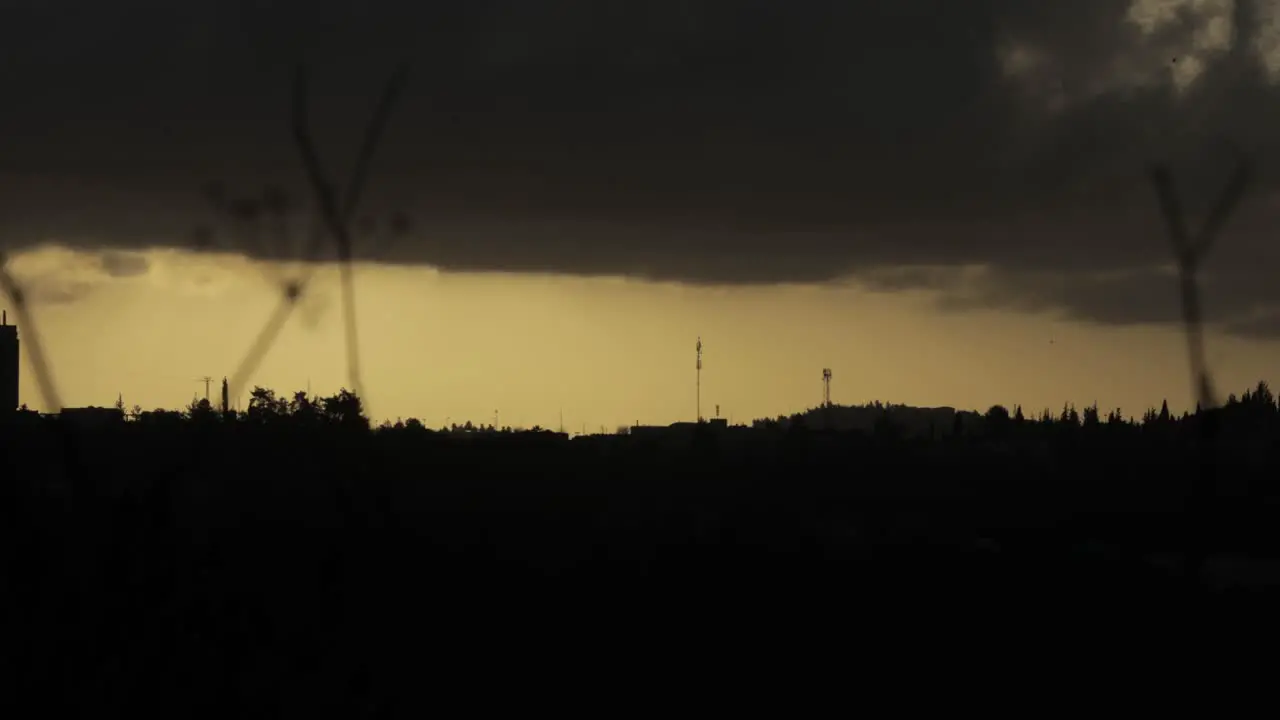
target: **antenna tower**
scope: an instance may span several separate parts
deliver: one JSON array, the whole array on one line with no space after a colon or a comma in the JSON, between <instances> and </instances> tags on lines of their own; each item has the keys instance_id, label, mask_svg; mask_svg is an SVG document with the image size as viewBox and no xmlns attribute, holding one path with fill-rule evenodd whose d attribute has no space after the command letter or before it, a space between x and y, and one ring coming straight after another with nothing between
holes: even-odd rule
<instances>
[{"instance_id":1,"label":"antenna tower","mask_svg":"<svg viewBox=\"0 0 1280 720\"><path fill-rule=\"evenodd\" d=\"M822 372L823 382L823 407L831 407L830 383L833 375L831 369L825 367Z\"/></svg>"},{"instance_id":2,"label":"antenna tower","mask_svg":"<svg viewBox=\"0 0 1280 720\"><path fill-rule=\"evenodd\" d=\"M696 349L696 357L697 355L696 366L697 375L696 384L696 414L697 422L702 422L702 418L700 408L700 377L702 366L702 343L699 335L697 340Z\"/></svg>"}]
</instances>

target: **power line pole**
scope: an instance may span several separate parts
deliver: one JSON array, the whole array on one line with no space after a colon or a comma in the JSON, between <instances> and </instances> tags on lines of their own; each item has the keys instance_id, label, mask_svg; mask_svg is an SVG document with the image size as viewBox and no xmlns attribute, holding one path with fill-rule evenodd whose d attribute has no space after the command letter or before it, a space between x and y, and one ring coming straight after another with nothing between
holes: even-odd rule
<instances>
[{"instance_id":1,"label":"power line pole","mask_svg":"<svg viewBox=\"0 0 1280 720\"><path fill-rule=\"evenodd\" d=\"M210 389L210 384L213 378L209 376L206 376L195 379L196 382L203 382L205 386L205 399L207 403L209 401Z\"/></svg>"}]
</instances>

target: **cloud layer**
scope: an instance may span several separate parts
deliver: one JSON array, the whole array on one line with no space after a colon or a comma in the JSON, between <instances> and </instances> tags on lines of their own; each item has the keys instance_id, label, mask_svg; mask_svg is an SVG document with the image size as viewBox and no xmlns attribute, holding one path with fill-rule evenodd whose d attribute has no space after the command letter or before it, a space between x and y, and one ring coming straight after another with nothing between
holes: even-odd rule
<instances>
[{"instance_id":1,"label":"cloud layer","mask_svg":"<svg viewBox=\"0 0 1280 720\"><path fill-rule=\"evenodd\" d=\"M19 254L7 259L6 269L18 283L26 300L41 304L59 304L75 302L89 297L95 290L110 282L147 274L150 263L143 255L127 251L77 252L63 246L47 245L36 250Z\"/></svg>"},{"instance_id":2,"label":"cloud layer","mask_svg":"<svg viewBox=\"0 0 1280 720\"><path fill-rule=\"evenodd\" d=\"M15 4L0 31L0 45L12 58L0 74L0 240L8 250L53 240L83 247L198 246L284 259L305 252L310 228L304 216L256 228L215 216L205 188L222 180L229 201L278 185L299 204L308 196L287 125L290 72L302 60L314 68L314 121L324 161L342 184L379 87L398 61L411 63L412 79L374 168L357 250L365 258L454 269L612 274L704 283L809 282L851 276L885 287L932 288L949 307L987 306L1055 310L1102 322L1165 322L1177 311L1162 223L1144 169L1153 158L1171 161L1192 220L1202 216L1232 169L1234 146L1258 164L1258 180L1209 263L1209 312L1242 334L1274 334L1280 289L1268 272L1280 258L1270 234L1280 218L1273 167L1280 156L1280 0L935 0L861 1L649 0L645 2L472 0L465 3L189 1L166 11L137 0L112 4L41 0ZM197 239L192 230L208 223L217 231ZM392 223L394 210L413 220Z\"/></svg>"}]
</instances>

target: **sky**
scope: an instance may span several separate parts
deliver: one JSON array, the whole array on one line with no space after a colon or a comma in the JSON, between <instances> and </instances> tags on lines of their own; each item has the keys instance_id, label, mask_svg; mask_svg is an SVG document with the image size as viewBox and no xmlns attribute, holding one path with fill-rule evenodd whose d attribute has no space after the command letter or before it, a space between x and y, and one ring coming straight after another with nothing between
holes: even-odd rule
<instances>
[{"instance_id":1,"label":"sky","mask_svg":"<svg viewBox=\"0 0 1280 720\"><path fill-rule=\"evenodd\" d=\"M1202 268L1211 364L1224 394L1267 379L1280 356L1280 252L1270 236L1280 217L1275 168L1280 139L1280 0L939 0L766 2L762 0L469 0L465 3L189 0L185 3L12 0L0 39L0 246L29 303L34 325L64 404L181 407L204 388L195 378L233 376L280 297L280 283L314 264L317 275L248 384L325 393L349 385L334 241L318 229L316 202L289 124L295 68L307 67L310 125L329 184L345 191L373 107L398 66L409 70L351 221L362 390L375 419L416 416L433 425L468 420L582 429L693 419L697 410L694 342L703 337L702 412L741 421L802 410L822 400L821 369L831 367L834 402L886 401L983 409L995 403L1034 409L1094 403L1135 415L1166 398L1175 409L1192 402L1170 246L1147 170L1154 161L1170 166L1194 232L1243 156L1254 180ZM45 404L24 356L21 396L35 408Z\"/></svg>"}]
</instances>

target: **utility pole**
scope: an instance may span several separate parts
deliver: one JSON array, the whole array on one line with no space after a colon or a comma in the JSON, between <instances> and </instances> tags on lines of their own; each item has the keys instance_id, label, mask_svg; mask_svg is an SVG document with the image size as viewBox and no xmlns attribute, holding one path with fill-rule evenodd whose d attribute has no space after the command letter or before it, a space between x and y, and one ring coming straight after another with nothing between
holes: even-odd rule
<instances>
[{"instance_id":1,"label":"utility pole","mask_svg":"<svg viewBox=\"0 0 1280 720\"><path fill-rule=\"evenodd\" d=\"M195 379L196 382L203 382L205 386L205 399L207 403L209 401L210 389L210 384L213 378L209 376L206 376Z\"/></svg>"}]
</instances>

